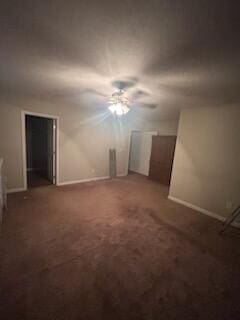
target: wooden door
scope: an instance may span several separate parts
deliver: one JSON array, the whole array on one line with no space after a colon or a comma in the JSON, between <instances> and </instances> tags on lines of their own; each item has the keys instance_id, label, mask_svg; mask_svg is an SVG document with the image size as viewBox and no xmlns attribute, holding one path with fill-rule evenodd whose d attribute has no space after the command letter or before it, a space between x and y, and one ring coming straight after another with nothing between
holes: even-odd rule
<instances>
[{"instance_id":1,"label":"wooden door","mask_svg":"<svg viewBox=\"0 0 240 320\"><path fill-rule=\"evenodd\" d=\"M166 185L170 185L170 182L173 162L175 149L176 140L176 136L152 136L152 147L150 163L149 178L157 181L161 183Z\"/></svg>"}]
</instances>

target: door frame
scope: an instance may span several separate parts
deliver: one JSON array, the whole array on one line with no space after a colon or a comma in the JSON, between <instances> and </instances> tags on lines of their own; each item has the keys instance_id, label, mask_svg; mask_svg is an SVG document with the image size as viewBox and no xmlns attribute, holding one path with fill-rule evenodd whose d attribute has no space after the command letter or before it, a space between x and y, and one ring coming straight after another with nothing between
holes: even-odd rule
<instances>
[{"instance_id":1,"label":"door frame","mask_svg":"<svg viewBox=\"0 0 240 320\"><path fill-rule=\"evenodd\" d=\"M28 188L27 181L27 158L26 151L27 153L26 144L26 117L27 115L45 118L50 119L52 119L56 121L56 126L55 130L56 134L56 148L55 155L56 159L55 164L55 177L56 175L55 181L55 185L59 186L59 116L52 115L40 113L25 110L21 110L21 116L22 136L22 165L23 165L22 169L24 188L25 192Z\"/></svg>"}]
</instances>

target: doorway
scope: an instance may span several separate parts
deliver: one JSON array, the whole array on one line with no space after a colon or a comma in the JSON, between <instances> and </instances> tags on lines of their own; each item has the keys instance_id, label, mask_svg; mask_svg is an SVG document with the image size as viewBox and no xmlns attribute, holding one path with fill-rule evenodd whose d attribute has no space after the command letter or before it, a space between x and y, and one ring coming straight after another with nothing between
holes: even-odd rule
<instances>
[{"instance_id":1,"label":"doorway","mask_svg":"<svg viewBox=\"0 0 240 320\"><path fill-rule=\"evenodd\" d=\"M57 164L56 166L57 155L56 151L57 145L57 137L56 133L57 125L57 119L41 115L24 112L23 117L23 136L25 144L23 144L25 150L23 150L25 155L24 161L24 177L25 189L54 184L56 184L56 172Z\"/></svg>"},{"instance_id":2,"label":"doorway","mask_svg":"<svg viewBox=\"0 0 240 320\"><path fill-rule=\"evenodd\" d=\"M150 158L151 154L152 142L152 136L157 135L157 131L132 131L131 133L130 142L129 163L129 171L141 174L147 176L149 175Z\"/></svg>"}]
</instances>

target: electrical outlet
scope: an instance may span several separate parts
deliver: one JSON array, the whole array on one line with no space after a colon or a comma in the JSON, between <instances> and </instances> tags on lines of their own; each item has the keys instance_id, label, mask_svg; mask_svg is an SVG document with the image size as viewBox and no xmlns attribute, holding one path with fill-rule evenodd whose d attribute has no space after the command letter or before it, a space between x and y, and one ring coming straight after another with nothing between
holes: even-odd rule
<instances>
[{"instance_id":1,"label":"electrical outlet","mask_svg":"<svg viewBox=\"0 0 240 320\"><path fill-rule=\"evenodd\" d=\"M95 173L95 169L93 167L91 170L92 173Z\"/></svg>"},{"instance_id":2,"label":"electrical outlet","mask_svg":"<svg viewBox=\"0 0 240 320\"><path fill-rule=\"evenodd\" d=\"M226 204L226 208L227 210L231 210L233 206L233 205L232 201L227 201Z\"/></svg>"}]
</instances>

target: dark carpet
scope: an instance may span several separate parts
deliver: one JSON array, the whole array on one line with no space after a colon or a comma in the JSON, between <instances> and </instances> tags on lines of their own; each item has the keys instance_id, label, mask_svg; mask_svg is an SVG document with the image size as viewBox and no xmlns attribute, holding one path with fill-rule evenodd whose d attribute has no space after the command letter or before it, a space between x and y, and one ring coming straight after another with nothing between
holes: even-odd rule
<instances>
[{"instance_id":1,"label":"dark carpet","mask_svg":"<svg viewBox=\"0 0 240 320\"><path fill-rule=\"evenodd\" d=\"M9 195L9 208L5 216L2 232L1 245L1 277L0 318L15 320L56 319L60 320L83 319L125 320L138 319L195 319L240 319L240 231L232 228L223 237L218 234L222 224L215 220L167 200L167 188L137 175L131 175L125 178L61 187L49 186L37 188L23 193Z\"/></svg>"}]
</instances>

